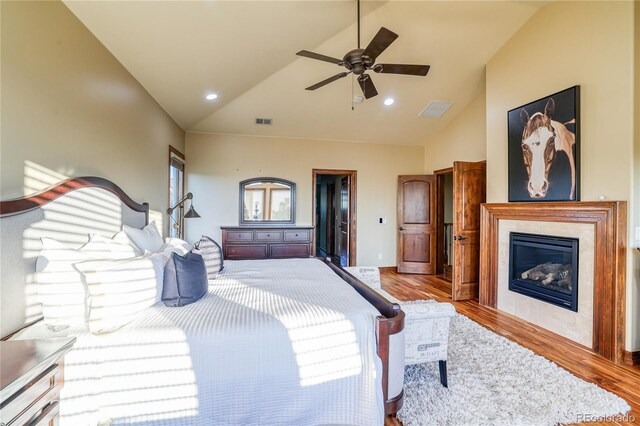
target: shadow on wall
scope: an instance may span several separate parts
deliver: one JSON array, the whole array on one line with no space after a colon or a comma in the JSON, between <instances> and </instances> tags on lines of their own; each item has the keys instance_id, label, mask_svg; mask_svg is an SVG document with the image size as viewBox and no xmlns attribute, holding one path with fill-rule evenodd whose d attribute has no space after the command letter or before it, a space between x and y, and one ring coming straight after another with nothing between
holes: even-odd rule
<instances>
[{"instance_id":1,"label":"shadow on wall","mask_svg":"<svg viewBox=\"0 0 640 426\"><path fill-rule=\"evenodd\" d=\"M75 250L89 241L89 234L97 233L109 238L121 230L123 223L144 226L144 219L133 218L129 209L120 202L111 192L98 188L85 188L67 193L64 197L58 199L30 212L2 219L1 263L2 319L1 335L5 335L17 328L40 317L42 311L35 281L35 263L42 246L41 237L52 238ZM69 177L30 161L24 161L24 195L31 195L57 184ZM149 213L151 220L155 219L161 228L163 215L159 212L153 211Z\"/></svg>"}]
</instances>

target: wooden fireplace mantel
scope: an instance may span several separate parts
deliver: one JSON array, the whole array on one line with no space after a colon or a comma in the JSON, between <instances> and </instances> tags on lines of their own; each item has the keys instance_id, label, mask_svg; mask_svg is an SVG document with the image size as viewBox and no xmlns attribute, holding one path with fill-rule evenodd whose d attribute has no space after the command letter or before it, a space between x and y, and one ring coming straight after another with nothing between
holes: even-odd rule
<instances>
[{"instance_id":1,"label":"wooden fireplace mantel","mask_svg":"<svg viewBox=\"0 0 640 426\"><path fill-rule=\"evenodd\" d=\"M538 221L593 224L595 228L594 251L594 304L593 343L592 348L595 352L616 363L623 363L625 336L626 239L627 203L623 201L605 201L599 202L491 203L481 205L481 244L480 265L479 304L497 308L498 280L498 244L500 220Z\"/></svg>"}]
</instances>

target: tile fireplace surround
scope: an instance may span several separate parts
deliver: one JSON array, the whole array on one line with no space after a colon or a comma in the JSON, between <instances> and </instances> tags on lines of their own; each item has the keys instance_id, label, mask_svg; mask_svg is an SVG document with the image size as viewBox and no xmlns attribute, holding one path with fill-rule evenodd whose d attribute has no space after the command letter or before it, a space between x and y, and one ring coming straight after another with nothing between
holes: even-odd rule
<instances>
[{"instance_id":1,"label":"tile fireplace surround","mask_svg":"<svg viewBox=\"0 0 640 426\"><path fill-rule=\"evenodd\" d=\"M550 202L546 203L515 203L483 204L481 210L481 246L480 267L479 303L507 312L589 347L595 352L617 363L623 363L625 331L625 272L626 202ZM580 238L579 260L578 313L573 312L508 291L508 255L509 235L511 231Z\"/></svg>"},{"instance_id":2,"label":"tile fireplace surround","mask_svg":"<svg viewBox=\"0 0 640 426\"><path fill-rule=\"evenodd\" d=\"M592 347L593 335L594 262L594 225L582 223L537 222L522 220L504 220L500 221L498 240L498 281L497 308L502 311L509 313L561 335L588 347ZM578 311L574 312L509 290L509 232L521 232L531 234L541 234L552 236L578 238L579 242L578 283Z\"/></svg>"}]
</instances>

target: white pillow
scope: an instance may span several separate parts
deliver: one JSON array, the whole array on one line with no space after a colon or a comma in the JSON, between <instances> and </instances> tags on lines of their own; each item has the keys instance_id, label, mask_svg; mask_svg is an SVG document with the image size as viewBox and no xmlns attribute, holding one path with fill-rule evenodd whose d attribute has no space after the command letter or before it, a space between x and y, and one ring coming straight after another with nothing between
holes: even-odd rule
<instances>
[{"instance_id":1,"label":"white pillow","mask_svg":"<svg viewBox=\"0 0 640 426\"><path fill-rule=\"evenodd\" d=\"M162 298L164 278L164 274L165 266L171 256L171 251L162 252L145 254L152 261L153 265L156 275L156 297L155 302L159 302Z\"/></svg>"},{"instance_id":2,"label":"white pillow","mask_svg":"<svg viewBox=\"0 0 640 426\"><path fill-rule=\"evenodd\" d=\"M126 225L123 226L123 230L134 243L141 252L147 250L151 252L157 252L163 244L163 240L157 228L155 221L152 221L142 229L133 228Z\"/></svg>"},{"instance_id":3,"label":"white pillow","mask_svg":"<svg viewBox=\"0 0 640 426\"><path fill-rule=\"evenodd\" d=\"M113 236L112 241L116 243L127 245L131 246L136 254L135 257L141 256L143 253L143 251L139 250L135 243L131 239L127 234L126 232L122 231L119 232Z\"/></svg>"},{"instance_id":4,"label":"white pillow","mask_svg":"<svg viewBox=\"0 0 640 426\"><path fill-rule=\"evenodd\" d=\"M156 270L156 277L158 278L157 287L158 292L157 297L157 302L161 301L162 297L165 266L174 252L184 257L184 248L179 246L173 246L166 242L155 254L147 250L143 254L151 259Z\"/></svg>"},{"instance_id":5,"label":"white pillow","mask_svg":"<svg viewBox=\"0 0 640 426\"><path fill-rule=\"evenodd\" d=\"M169 248L175 249L173 251L183 256L189 252L192 248L190 244L185 241L178 238L166 238L164 244L159 251L163 251Z\"/></svg>"},{"instance_id":6,"label":"white pillow","mask_svg":"<svg viewBox=\"0 0 640 426\"><path fill-rule=\"evenodd\" d=\"M45 323L50 329L57 330L73 325L84 323L88 315L86 299L87 295L81 274L74 268L74 264L91 259L91 255L84 250L86 245L77 250L72 249L52 238L41 238L42 248L36 262L36 276L38 301L42 304L42 311Z\"/></svg>"},{"instance_id":7,"label":"white pillow","mask_svg":"<svg viewBox=\"0 0 640 426\"><path fill-rule=\"evenodd\" d=\"M127 243L104 237L98 234L92 234L90 237L90 241L83 247L83 251L90 252L93 257L107 259L122 259L136 257L140 255L140 253L134 245Z\"/></svg>"},{"instance_id":8,"label":"white pillow","mask_svg":"<svg viewBox=\"0 0 640 426\"><path fill-rule=\"evenodd\" d=\"M76 264L77 269L84 275L90 296L89 328L92 333L97 334L105 333L116 330L130 322L140 313L157 302L158 298L158 282L162 282L163 277L159 277L152 256L142 256L134 258L117 260L90 260Z\"/></svg>"}]
</instances>

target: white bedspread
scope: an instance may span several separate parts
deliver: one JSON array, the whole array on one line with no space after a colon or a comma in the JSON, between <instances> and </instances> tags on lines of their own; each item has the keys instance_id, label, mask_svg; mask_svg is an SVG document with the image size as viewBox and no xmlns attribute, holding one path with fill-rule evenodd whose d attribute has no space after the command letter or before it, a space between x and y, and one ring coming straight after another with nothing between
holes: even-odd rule
<instances>
[{"instance_id":1,"label":"white bedspread","mask_svg":"<svg viewBox=\"0 0 640 426\"><path fill-rule=\"evenodd\" d=\"M94 335L79 329L53 332L40 325L28 328L13 338L24 339L77 334L77 343L66 358L64 387L61 394L61 425L84 425L97 423L167 425L313 425L326 424L383 425L384 413L381 381L382 365L376 353L375 324L376 310L318 259L292 259L287 260L227 261L223 273L210 283L209 293L196 303L181 308L169 308L160 303L148 309L130 324L111 334Z\"/></svg>"}]
</instances>

